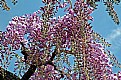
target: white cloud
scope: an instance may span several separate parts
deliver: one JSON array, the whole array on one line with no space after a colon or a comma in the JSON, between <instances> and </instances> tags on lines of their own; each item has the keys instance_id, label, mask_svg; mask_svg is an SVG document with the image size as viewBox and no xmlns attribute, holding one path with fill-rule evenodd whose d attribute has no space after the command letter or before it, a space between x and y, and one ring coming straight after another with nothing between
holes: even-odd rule
<instances>
[{"instance_id":1,"label":"white cloud","mask_svg":"<svg viewBox=\"0 0 121 80\"><path fill-rule=\"evenodd\" d=\"M121 38L121 27L117 27L119 28L113 30L111 34L108 34L110 35L106 38L108 42L111 42L118 38Z\"/></svg>"},{"instance_id":2,"label":"white cloud","mask_svg":"<svg viewBox=\"0 0 121 80\"><path fill-rule=\"evenodd\" d=\"M121 51L121 27L119 27L113 30L112 31L107 37L106 40L107 41L112 44L111 48L109 49L114 53L119 53L117 54L121 53L118 51Z\"/></svg>"}]
</instances>

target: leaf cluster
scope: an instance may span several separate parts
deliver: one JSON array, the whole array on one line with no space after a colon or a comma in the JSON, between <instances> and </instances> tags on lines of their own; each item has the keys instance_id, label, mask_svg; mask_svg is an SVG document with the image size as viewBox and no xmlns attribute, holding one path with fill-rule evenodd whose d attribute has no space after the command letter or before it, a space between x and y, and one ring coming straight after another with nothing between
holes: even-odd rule
<instances>
[{"instance_id":1,"label":"leaf cluster","mask_svg":"<svg viewBox=\"0 0 121 80\"><path fill-rule=\"evenodd\" d=\"M114 9L114 4L119 5L120 4L120 0L86 0L89 5L95 9L97 9L98 4L96 3L99 2L103 2L106 7L106 11L108 12L109 16L111 16L112 19L118 26L120 22L117 14L115 10Z\"/></svg>"},{"instance_id":2,"label":"leaf cluster","mask_svg":"<svg viewBox=\"0 0 121 80\"><path fill-rule=\"evenodd\" d=\"M6 0L0 0L0 7L4 10L9 11L10 9L10 7L8 5ZM14 5L19 1L16 0L11 0L12 4Z\"/></svg>"}]
</instances>

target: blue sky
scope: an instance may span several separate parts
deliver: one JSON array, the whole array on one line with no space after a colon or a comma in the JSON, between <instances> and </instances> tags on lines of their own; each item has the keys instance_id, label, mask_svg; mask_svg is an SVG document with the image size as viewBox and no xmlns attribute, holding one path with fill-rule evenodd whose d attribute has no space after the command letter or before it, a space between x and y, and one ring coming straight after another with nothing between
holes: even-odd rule
<instances>
[{"instance_id":1,"label":"blue sky","mask_svg":"<svg viewBox=\"0 0 121 80\"><path fill-rule=\"evenodd\" d=\"M108 41L113 45L108 49L110 49L112 53L114 53L119 61L121 62L121 57L120 59L121 53L121 23L118 25L116 25L108 14L105 10L106 10L106 7L102 4L104 3L99 3L98 9L93 12L92 15L94 18L94 22L92 22L93 30L101 35ZM4 31L9 22L12 18L13 17L17 16L21 16L25 14L29 14L35 12L33 11L37 11L40 7L40 6L44 5L41 2L41 0L20 0L17 2L19 3L14 6L10 1L12 0L7 0L9 1L8 4L11 8L11 10L9 11L4 11L0 10L0 30ZM120 5L116 6L118 5L115 6L115 10L117 13L120 20L121 22L121 3ZM63 14L60 10L58 14L59 15L61 15L62 17ZM114 69L114 72L118 71L116 70L118 69Z\"/></svg>"}]
</instances>

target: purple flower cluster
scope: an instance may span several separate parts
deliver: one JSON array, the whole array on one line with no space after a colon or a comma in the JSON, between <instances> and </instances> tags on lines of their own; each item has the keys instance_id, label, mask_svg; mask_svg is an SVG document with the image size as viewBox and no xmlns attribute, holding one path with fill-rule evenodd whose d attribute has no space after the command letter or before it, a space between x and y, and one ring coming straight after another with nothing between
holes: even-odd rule
<instances>
[{"instance_id":1,"label":"purple flower cluster","mask_svg":"<svg viewBox=\"0 0 121 80\"><path fill-rule=\"evenodd\" d=\"M50 80L60 80L60 76L58 71L54 70L54 67L52 65L48 65L44 67L42 65L42 67L37 69L37 71L33 74L35 75L31 76L31 80L36 80L34 79L43 80L47 80L45 79Z\"/></svg>"},{"instance_id":2,"label":"purple flower cluster","mask_svg":"<svg viewBox=\"0 0 121 80\"><path fill-rule=\"evenodd\" d=\"M30 50L29 54L33 56L29 56L27 60L30 63L34 60L37 66L41 61L47 61L50 59L52 51L51 50L54 45L58 49L57 54L61 54L62 52L66 52L63 54L70 54L74 55L78 63L79 60L81 62L77 64L81 67L78 68L78 74L76 71L72 71L74 72L69 74L73 77L68 79L71 79L76 80L77 78L78 77L85 80L87 79L106 80L110 80L117 79L115 80L121 79L121 75L120 71L117 75L113 74L111 66L108 61L110 61L108 57L105 53L104 49L101 44L97 43L92 36L93 31L88 21L94 19L89 15L94 11L91 7L81 0L76 0L75 4L73 9L69 7L70 8L66 8L67 14L62 17L54 18L48 18L48 20L47 21L42 19L37 15L40 13L34 13L30 15L27 15L19 17L14 17L7 27L6 31L2 33L3 38L5 39L1 41L4 47L9 47L11 46L13 50L19 50L21 47L21 42L25 45L28 50ZM47 66L42 66L38 67L36 72L35 73L31 78L33 80L37 79L42 80L48 79L49 80L56 80L60 79L60 75L59 71L55 70L54 71L54 66L50 65L45 65ZM57 1L55 0L43 0L44 3L49 4L49 2L55 3ZM44 11L43 12L47 10L47 7L43 8L40 9ZM81 77L77 75L81 73ZM65 3L64 5L60 7L60 8L64 6L65 8ZM2 38L0 34L0 36L0 41ZM58 67L60 66L55 65ZM50 13L45 13L48 14Z\"/></svg>"}]
</instances>

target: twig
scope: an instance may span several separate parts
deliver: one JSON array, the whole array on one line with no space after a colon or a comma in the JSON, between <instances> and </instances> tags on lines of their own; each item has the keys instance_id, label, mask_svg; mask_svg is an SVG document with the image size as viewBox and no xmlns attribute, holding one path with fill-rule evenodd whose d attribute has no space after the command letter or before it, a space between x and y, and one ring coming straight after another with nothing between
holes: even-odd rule
<instances>
[{"instance_id":1,"label":"twig","mask_svg":"<svg viewBox=\"0 0 121 80\"><path fill-rule=\"evenodd\" d=\"M26 62L28 54L27 53L26 48L22 42L21 41L22 48L21 49L22 51L21 52L24 56L25 62Z\"/></svg>"}]
</instances>

